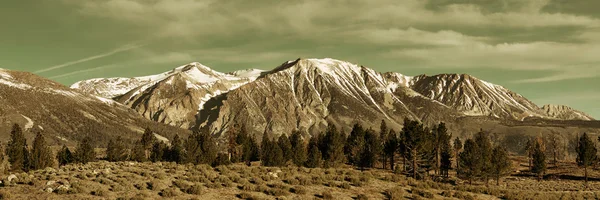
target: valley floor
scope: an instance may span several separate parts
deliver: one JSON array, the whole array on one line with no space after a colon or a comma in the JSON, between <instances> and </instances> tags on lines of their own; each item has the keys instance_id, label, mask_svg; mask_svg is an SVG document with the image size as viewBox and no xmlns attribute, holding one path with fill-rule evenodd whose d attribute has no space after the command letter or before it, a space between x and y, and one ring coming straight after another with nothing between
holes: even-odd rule
<instances>
[{"instance_id":1,"label":"valley floor","mask_svg":"<svg viewBox=\"0 0 600 200\"><path fill-rule=\"evenodd\" d=\"M367 170L363 172L351 168L319 169L288 167L277 168L254 166L249 167L242 164L236 164L214 168L204 165L180 165L172 163L151 163L121 162L113 163L101 161L83 165L79 164L64 166L57 169L50 168L2 177L3 185L0 189L0 199L181 199L355 199L545 199L600 199L600 182L593 178L586 190L582 181L557 179L563 177L579 177L580 170L569 165L560 168L550 169L548 179L540 182L534 178L516 173L502 180L499 186L495 186L495 181L490 181L489 188L480 182L470 185L460 180L450 179L454 184L429 181L417 181L400 174L395 174L388 170ZM591 170L595 174L599 173L595 170Z\"/></svg>"}]
</instances>

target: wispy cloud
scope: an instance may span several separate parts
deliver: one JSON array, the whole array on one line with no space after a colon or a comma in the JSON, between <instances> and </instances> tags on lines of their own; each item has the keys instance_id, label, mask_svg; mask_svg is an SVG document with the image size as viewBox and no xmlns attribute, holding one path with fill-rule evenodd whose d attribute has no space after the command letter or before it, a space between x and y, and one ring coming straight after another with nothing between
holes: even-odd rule
<instances>
[{"instance_id":1,"label":"wispy cloud","mask_svg":"<svg viewBox=\"0 0 600 200\"><path fill-rule=\"evenodd\" d=\"M75 71L63 74L50 77L48 78L53 79L58 79L66 77L68 77L79 74L84 73L105 69L113 68L121 66L122 65L116 65L112 64L114 65L105 65L97 67L80 70Z\"/></svg>"},{"instance_id":2,"label":"wispy cloud","mask_svg":"<svg viewBox=\"0 0 600 200\"><path fill-rule=\"evenodd\" d=\"M33 72L35 73L42 73L59 69L74 65L106 57L123 52L139 48L144 46L146 45L141 44L137 44L133 45L129 44L131 45L127 45L111 50L111 51L92 56L72 61L67 62L62 64L52 66Z\"/></svg>"},{"instance_id":3,"label":"wispy cloud","mask_svg":"<svg viewBox=\"0 0 600 200\"><path fill-rule=\"evenodd\" d=\"M53 79L59 79L85 73L93 72L94 71L110 69L119 67L122 68L134 65L138 66L142 66L147 63L160 64L164 63L177 62L192 62L193 60L192 56L186 53L175 52L171 52L163 54L157 54L146 52L142 52L147 54L147 58L134 60L129 61L116 64L104 65L92 68L83 69L50 77L48 78Z\"/></svg>"}]
</instances>

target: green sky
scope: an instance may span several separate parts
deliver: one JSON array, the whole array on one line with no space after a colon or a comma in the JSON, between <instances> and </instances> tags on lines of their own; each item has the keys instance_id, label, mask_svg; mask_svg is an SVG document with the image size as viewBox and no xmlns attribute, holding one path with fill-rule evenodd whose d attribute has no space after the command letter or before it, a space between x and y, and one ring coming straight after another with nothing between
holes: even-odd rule
<instances>
[{"instance_id":1,"label":"green sky","mask_svg":"<svg viewBox=\"0 0 600 200\"><path fill-rule=\"evenodd\" d=\"M248 68L271 69L286 61L298 58L320 58L329 57L361 64L382 71L394 71L409 75L449 73L468 73L487 81L502 85L540 104L565 104L600 118L600 14L600 1L590 0L335 0L328 1L314 0L267 1L258 0L4 0L0 9L0 68L29 71L68 85L79 80L100 77L128 77L160 73L195 60L222 72Z\"/></svg>"}]
</instances>

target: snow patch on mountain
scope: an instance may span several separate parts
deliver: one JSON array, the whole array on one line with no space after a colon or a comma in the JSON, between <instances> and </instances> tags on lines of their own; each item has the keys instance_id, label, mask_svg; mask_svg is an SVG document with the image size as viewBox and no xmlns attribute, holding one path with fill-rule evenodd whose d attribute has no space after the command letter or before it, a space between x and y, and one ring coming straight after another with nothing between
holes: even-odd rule
<instances>
[{"instance_id":1,"label":"snow patch on mountain","mask_svg":"<svg viewBox=\"0 0 600 200\"><path fill-rule=\"evenodd\" d=\"M3 69L0 69L0 84L3 84L8 86L11 87L22 89L29 89L33 88L32 86L27 84L21 83L16 82L15 80L9 72Z\"/></svg>"},{"instance_id":2,"label":"snow patch on mountain","mask_svg":"<svg viewBox=\"0 0 600 200\"><path fill-rule=\"evenodd\" d=\"M34 124L33 120L30 118L24 115L21 115L23 118L27 120L27 122L24 126L25 131L26 130L31 130L29 129L33 128Z\"/></svg>"}]
</instances>

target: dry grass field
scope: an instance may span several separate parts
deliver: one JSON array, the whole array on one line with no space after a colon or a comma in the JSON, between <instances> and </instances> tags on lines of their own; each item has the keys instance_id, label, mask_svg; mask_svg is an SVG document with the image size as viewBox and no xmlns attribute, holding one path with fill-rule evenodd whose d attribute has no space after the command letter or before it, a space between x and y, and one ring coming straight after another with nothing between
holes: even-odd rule
<instances>
[{"instance_id":1,"label":"dry grass field","mask_svg":"<svg viewBox=\"0 0 600 200\"><path fill-rule=\"evenodd\" d=\"M533 177L517 172L501 181L499 186L495 186L495 181L490 181L488 188L480 181L471 186L460 180L452 179L443 183L428 181L417 181L400 174L395 174L388 170L368 170L363 172L350 168L341 168L331 169L288 167L277 168L254 166L249 167L242 164L236 164L213 168L206 165L178 165L174 163L152 163L120 162L114 163L100 161L83 165L79 164L64 166L57 169L51 168L1 177L3 182L0 191L0 199L213 199L389 199L542 199L546 200L559 199L600 199L600 181L593 179L586 190L581 180L566 180L562 178L578 179L583 171L568 164L560 168L554 168L549 164L550 170L544 181L538 181ZM517 170L526 167L526 163L519 162ZM599 177L598 171L592 170L594 176ZM516 163L522 159L514 159Z\"/></svg>"}]
</instances>

